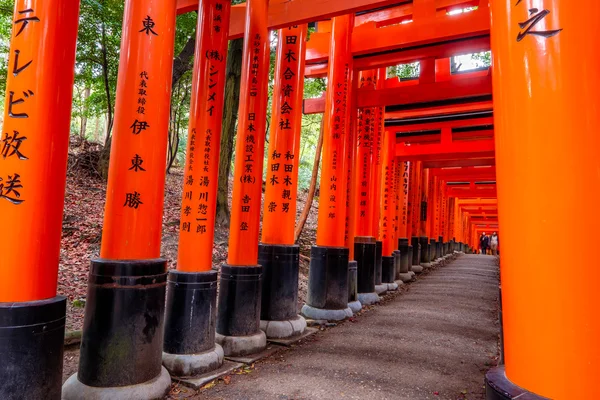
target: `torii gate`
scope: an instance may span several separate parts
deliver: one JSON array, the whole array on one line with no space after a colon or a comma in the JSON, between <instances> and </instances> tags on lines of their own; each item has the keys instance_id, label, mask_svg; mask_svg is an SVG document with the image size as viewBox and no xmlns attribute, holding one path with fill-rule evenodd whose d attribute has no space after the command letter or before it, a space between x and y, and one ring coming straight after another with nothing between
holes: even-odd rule
<instances>
[{"instance_id":1,"label":"torii gate","mask_svg":"<svg viewBox=\"0 0 600 400\"><path fill-rule=\"evenodd\" d=\"M245 36L244 83L238 149L248 157L236 157L235 226L231 235L229 264L222 276L218 327L225 347L238 335L253 339L245 344L254 351L265 344L259 331L260 309L258 302L262 269L258 264L260 190L255 183L262 176L263 132L264 116L268 30L331 19L314 34L306 52L306 76L328 76L328 99L305 102L305 109L325 112L327 171L320 187L329 194L321 205L316 255L325 260L323 271L334 273L338 293L347 290L348 255L344 200L356 198L345 194L352 157L346 157L356 144L349 140L350 125L336 126L336 118L344 119L353 108L375 108L378 121L407 118L399 115L410 110L416 118L485 111L493 97L495 147L449 142L450 152L438 143L420 144L399 150L381 128L383 155L376 162L408 175L406 235L421 239L438 229L427 206L429 198L444 199L430 169L496 165L498 188L487 189L490 200L498 194L499 220L504 234L502 271L506 365L487 373L488 398L586 398L597 389L600 324L596 316L598 270L592 261L570 280L567 291L558 278L565 268L553 252L539 252L544 242L536 233L542 230L549 238L562 238L566 232L593 238L600 215L597 203L600 192L597 127L600 123L595 88L600 87L595 49L600 42L596 20L600 7L597 1L581 0L576 7L566 0L475 1L419 0L397 6L396 1L342 0L249 0L245 6L232 7L231 18L219 13L224 40ZM168 118L168 94L154 89L169 87L175 14L196 10L225 11L224 2L183 0L127 0L121 56L115 139L102 247L103 260L93 260L92 294L108 281L124 290L110 293L108 302L89 297L79 381L83 386L62 395L74 398L84 395L87 388L131 388L149 383L158 398L169 386L169 377L161 369L164 292L167 278L166 261L160 259L161 206L147 207L162 199L163 182L164 132ZM3 144L11 148L0 161L0 214L9 228L2 231L0 243L0 327L13 333L3 340L0 380L29 388L38 397L59 398L65 299L55 296L62 202L68 138L68 112L76 38L77 7L60 0L49 6L41 0L17 0L9 64L12 68L8 83ZM416 82L390 82L373 89L358 89L358 75L394 64L423 60L423 78ZM448 65L443 60L460 52L482 51L493 48L493 75L476 73L461 77L430 72ZM115 338L143 338L144 346L119 343L131 359L116 361L98 374L92 361L113 348ZM471 180L475 188L449 188L448 197L479 198L485 189ZM467 210L456 222L466 243L472 242L473 222ZM147 119L141 119L134 92L151 100ZM194 280L186 284L212 287L214 283L195 266ZM232 281L244 283L249 301L232 302L236 288ZM212 186L208 186L195 201L209 208ZM218 57L203 63L205 73L224 61ZM478 9L452 16L449 11L469 5ZM319 274L310 274L313 287L324 281ZM151 160L141 175L139 157ZM311 301L315 306L324 292L316 290ZM200 18L204 30L217 20ZM250 151L240 143L246 139L257 146ZM144 315L143 324L130 324L136 315ZM122 304L108 311L95 305ZM404 155L415 160L392 164ZM568 196L556 195L557 182ZM292 117L282 125L290 127L298 122ZM212 151L206 151L209 173ZM151 88L137 90L142 80ZM212 76L196 81L205 86ZM393 180L387 173L386 189ZM134 372L130 365L144 365ZM348 305L341 296L339 307ZM11 399L10 391L0 397Z\"/></svg>"}]
</instances>

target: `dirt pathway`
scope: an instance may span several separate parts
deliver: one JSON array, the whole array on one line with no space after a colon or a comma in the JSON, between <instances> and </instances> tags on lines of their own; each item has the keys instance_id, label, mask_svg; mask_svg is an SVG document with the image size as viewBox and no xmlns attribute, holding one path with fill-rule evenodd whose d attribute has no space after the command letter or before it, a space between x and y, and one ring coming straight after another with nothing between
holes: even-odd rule
<instances>
[{"instance_id":1,"label":"dirt pathway","mask_svg":"<svg viewBox=\"0 0 600 400\"><path fill-rule=\"evenodd\" d=\"M251 374L239 376L234 375L228 385L221 383L194 396L195 399L242 399L246 400L291 399L484 399L484 372L496 363L499 326L497 322L498 270L496 259L489 256L466 255L449 265L434 271L412 284L406 293L356 319L355 323L348 323L320 333L309 343L277 354L264 362L258 363Z\"/></svg>"}]
</instances>

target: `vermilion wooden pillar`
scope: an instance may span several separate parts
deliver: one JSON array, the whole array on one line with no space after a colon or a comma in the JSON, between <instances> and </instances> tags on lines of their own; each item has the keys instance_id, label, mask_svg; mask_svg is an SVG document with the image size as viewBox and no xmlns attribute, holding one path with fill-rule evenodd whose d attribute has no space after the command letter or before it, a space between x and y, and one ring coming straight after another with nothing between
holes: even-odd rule
<instances>
[{"instance_id":1,"label":"vermilion wooden pillar","mask_svg":"<svg viewBox=\"0 0 600 400\"><path fill-rule=\"evenodd\" d=\"M395 156L395 134L390 131L385 131L383 135L381 155L382 172L383 174L381 191L381 209L380 228L382 243L382 284L387 285L387 290L396 290L399 286L395 283L396 277L396 257L393 255L396 250L396 237L395 233L396 217L396 169L401 169Z\"/></svg>"},{"instance_id":2,"label":"vermilion wooden pillar","mask_svg":"<svg viewBox=\"0 0 600 400\"><path fill-rule=\"evenodd\" d=\"M421 259L420 261L422 265L429 266L431 259L431 253L430 234L431 228L428 223L432 205L430 201L430 197L432 185L431 186L429 169L423 169L421 176L420 207L419 230L419 238L421 246Z\"/></svg>"},{"instance_id":3,"label":"vermilion wooden pillar","mask_svg":"<svg viewBox=\"0 0 600 400\"><path fill-rule=\"evenodd\" d=\"M57 281L69 139L79 2L63 0L52 2L37 0L16 0L15 4L10 41L4 123L0 136L0 215L2 219L0 234L0 341L0 398L9 400L22 398L24 389L30 398L60 399L61 393L66 297L57 295Z\"/></svg>"},{"instance_id":4,"label":"vermilion wooden pillar","mask_svg":"<svg viewBox=\"0 0 600 400\"><path fill-rule=\"evenodd\" d=\"M278 30L277 58L269 146L267 154L268 163L265 196L263 212L262 243L259 248L259 263L264 267L261 306L261 328L269 338L284 338L301 335L306 327L306 320L297 314L299 263L299 248L294 242L298 180L298 169L300 154L300 138L302 127L302 109L306 47L307 25Z\"/></svg>"},{"instance_id":5,"label":"vermilion wooden pillar","mask_svg":"<svg viewBox=\"0 0 600 400\"><path fill-rule=\"evenodd\" d=\"M356 158L355 150L357 147L358 134L357 130L358 121L357 117L358 111L356 107L357 95L351 95L350 105L348 112L349 127L348 133L352 136L346 140L347 163L346 212L346 225L344 241L344 245L349 251L348 276L348 306L354 313L358 312L362 309L362 305L358 299L358 264L355 260L354 247L354 241L356 229L356 214L354 211L359 204L358 193L359 185L356 178L355 172L358 167L358 162L355 162ZM355 79L358 73L352 69L350 78L351 84L351 93L355 93L359 85L358 79Z\"/></svg>"},{"instance_id":6,"label":"vermilion wooden pillar","mask_svg":"<svg viewBox=\"0 0 600 400\"><path fill-rule=\"evenodd\" d=\"M223 347L226 356L237 356L254 353L262 350L266 345L266 336L260 329L261 293L262 266L258 265L258 253L266 120L266 109L268 97L268 74L270 66L269 33L267 28L268 0L249 0L246 4L246 19L243 54L238 128L237 132L231 219L230 224L229 251L227 264L221 267L220 286L218 297L217 340ZM281 155L281 160L285 161L285 155Z\"/></svg>"},{"instance_id":7,"label":"vermilion wooden pillar","mask_svg":"<svg viewBox=\"0 0 600 400\"><path fill-rule=\"evenodd\" d=\"M346 152L348 147L347 140L352 140L348 132L352 70L351 35L354 22L352 14L333 18L328 74L326 107L324 117L324 134L317 235L317 245L312 247L307 301L302 310L303 315L310 318L341 320L353 314L348 305L348 249L344 247L345 241L347 182Z\"/></svg>"},{"instance_id":8,"label":"vermilion wooden pillar","mask_svg":"<svg viewBox=\"0 0 600 400\"><path fill-rule=\"evenodd\" d=\"M215 341L217 272L212 270L212 266L222 121L227 62L230 3L219 0L203 0L199 4L195 53L186 160L184 172L177 270L169 272L167 298L163 364L174 376L195 376L219 368L223 361L223 350Z\"/></svg>"},{"instance_id":9,"label":"vermilion wooden pillar","mask_svg":"<svg viewBox=\"0 0 600 400\"><path fill-rule=\"evenodd\" d=\"M499 222L502 233L502 260L501 271L506 372L496 369L488 374L488 398L507 398L500 392L511 386L512 397L535 398L533 394L555 399L587 399L597 397L600 353L600 320L598 316L600 270L596 255L578 259L576 272L569 274L564 259L572 254L590 254L598 234L600 188L599 127L600 121L598 90L600 86L599 63L600 28L596 19L600 12L600 3L592 0L574 2L566 0L543 1L492 1L492 30L494 103L498 191Z\"/></svg>"},{"instance_id":10,"label":"vermilion wooden pillar","mask_svg":"<svg viewBox=\"0 0 600 400\"><path fill-rule=\"evenodd\" d=\"M422 248L419 235L420 235L421 205L421 192L423 167L421 161L411 162L411 177L410 182L411 212L410 225L411 241L413 248L412 266L415 267L415 272L420 272L421 253L427 249Z\"/></svg>"},{"instance_id":11,"label":"vermilion wooden pillar","mask_svg":"<svg viewBox=\"0 0 600 400\"><path fill-rule=\"evenodd\" d=\"M409 188L410 184L409 180L411 175L411 163L405 161L397 160L398 164L397 170L398 180L398 184L396 190L397 201L396 202L396 217L397 225L396 234L397 248L400 253L400 262L397 266L396 277L404 282L408 282L413 278L412 267L413 247L410 242L410 194Z\"/></svg>"},{"instance_id":12,"label":"vermilion wooden pillar","mask_svg":"<svg viewBox=\"0 0 600 400\"><path fill-rule=\"evenodd\" d=\"M170 376L162 366L163 333L167 271L167 261L160 258L167 143L166 134L169 122L176 12L176 0L127 0L125 4L115 114L101 251L101 259L92 260L89 278L79 369L63 386L63 399L78 399L105 390L110 392L112 398L131 398L140 387L150 387L149 392L157 396L170 388ZM149 335L149 323L156 334ZM120 357L113 357L116 348Z\"/></svg>"},{"instance_id":13,"label":"vermilion wooden pillar","mask_svg":"<svg viewBox=\"0 0 600 400\"><path fill-rule=\"evenodd\" d=\"M356 188L356 206L354 210L354 216L356 223L355 236L353 246L355 259L357 263L357 281L359 300L362 304L370 304L378 299L375 290L375 286L381 283L381 263L377 269L377 247L374 227L375 209L377 207L375 194L380 188L374 178L376 176L378 151L377 151L379 131L377 126L378 122L378 108L374 107L358 109L357 128L357 142L354 150L356 162L354 177ZM377 70L372 70L360 72L358 85L361 90L375 90L377 86Z\"/></svg>"}]
</instances>

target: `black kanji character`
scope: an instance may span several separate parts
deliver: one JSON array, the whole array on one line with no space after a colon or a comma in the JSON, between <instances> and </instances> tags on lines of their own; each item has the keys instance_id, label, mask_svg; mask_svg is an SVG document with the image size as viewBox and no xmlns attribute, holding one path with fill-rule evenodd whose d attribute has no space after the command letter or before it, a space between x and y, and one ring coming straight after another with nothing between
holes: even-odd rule
<instances>
[{"instance_id":1,"label":"black kanji character","mask_svg":"<svg viewBox=\"0 0 600 400\"><path fill-rule=\"evenodd\" d=\"M129 170L134 170L134 172L145 171L143 172L147 171L142 167L143 162L144 162L142 158L141 158L137 153L131 161L132 165L130 169L129 167Z\"/></svg>"},{"instance_id":2,"label":"black kanji character","mask_svg":"<svg viewBox=\"0 0 600 400\"><path fill-rule=\"evenodd\" d=\"M143 20L143 26L145 27L138 32L143 32L147 34L148 36L151 33L156 36L158 36L158 34L151 28L154 28L156 24L155 23L149 15Z\"/></svg>"},{"instance_id":3,"label":"black kanji character","mask_svg":"<svg viewBox=\"0 0 600 400\"><path fill-rule=\"evenodd\" d=\"M297 42L297 36L293 35L295 36L286 36L286 44L296 44Z\"/></svg>"},{"instance_id":4,"label":"black kanji character","mask_svg":"<svg viewBox=\"0 0 600 400\"><path fill-rule=\"evenodd\" d=\"M21 194L17 189L23 189L22 183L20 179L20 175L16 173L13 175L8 175L8 179L5 186L1 177L0 180L0 197L5 199L13 204L18 205L24 202L24 200L20 200Z\"/></svg>"},{"instance_id":5,"label":"black kanji character","mask_svg":"<svg viewBox=\"0 0 600 400\"><path fill-rule=\"evenodd\" d=\"M268 206L268 212L275 212L276 210L277 204L274 202L270 202Z\"/></svg>"},{"instance_id":6,"label":"black kanji character","mask_svg":"<svg viewBox=\"0 0 600 400\"><path fill-rule=\"evenodd\" d=\"M126 199L123 207L127 207L137 209L140 205L144 204L142 203L140 194L136 191L132 192L134 193L127 193L126 195Z\"/></svg>"},{"instance_id":7,"label":"black kanji character","mask_svg":"<svg viewBox=\"0 0 600 400\"><path fill-rule=\"evenodd\" d=\"M138 135L143 131L144 131L151 126L146 122L144 121L139 121L136 119L132 125L129 127L132 129L132 133L136 135Z\"/></svg>"},{"instance_id":8,"label":"black kanji character","mask_svg":"<svg viewBox=\"0 0 600 400\"><path fill-rule=\"evenodd\" d=\"M280 129L284 130L288 130L291 129L291 124L289 120L289 119L286 118L285 121L282 117L279 123L279 125Z\"/></svg>"},{"instance_id":9,"label":"black kanji character","mask_svg":"<svg viewBox=\"0 0 600 400\"><path fill-rule=\"evenodd\" d=\"M281 114L290 114L293 109L289 104L288 102L284 102L280 109Z\"/></svg>"},{"instance_id":10,"label":"black kanji character","mask_svg":"<svg viewBox=\"0 0 600 400\"><path fill-rule=\"evenodd\" d=\"M290 49L289 49L287 53L285 55L287 62L297 61L297 58L295 57L296 53ZM292 76L294 75L292 71ZM289 68L288 69L289 71ZM291 70L290 71L291 73Z\"/></svg>"},{"instance_id":11,"label":"black kanji character","mask_svg":"<svg viewBox=\"0 0 600 400\"><path fill-rule=\"evenodd\" d=\"M23 141L27 139L27 137L19 137L19 132L14 129L12 137L7 132L2 140L2 149L0 153L5 159L14 155L16 155L18 159L23 160L29 159L23 155L19 150L20 146L21 146Z\"/></svg>"},{"instance_id":12,"label":"black kanji character","mask_svg":"<svg viewBox=\"0 0 600 400\"><path fill-rule=\"evenodd\" d=\"M288 80L292 79L295 75L295 74L289 67L284 71L283 75L286 80Z\"/></svg>"},{"instance_id":13,"label":"black kanji character","mask_svg":"<svg viewBox=\"0 0 600 400\"><path fill-rule=\"evenodd\" d=\"M285 97L291 97L292 92L294 91L292 86L288 84L287 84L282 87L282 92Z\"/></svg>"}]
</instances>

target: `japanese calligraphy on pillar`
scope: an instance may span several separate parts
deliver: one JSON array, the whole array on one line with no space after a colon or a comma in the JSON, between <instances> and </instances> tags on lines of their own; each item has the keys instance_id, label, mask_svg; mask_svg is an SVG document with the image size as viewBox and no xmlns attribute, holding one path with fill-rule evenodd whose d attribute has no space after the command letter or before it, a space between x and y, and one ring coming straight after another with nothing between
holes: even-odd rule
<instances>
[{"instance_id":1,"label":"japanese calligraphy on pillar","mask_svg":"<svg viewBox=\"0 0 600 400\"><path fill-rule=\"evenodd\" d=\"M79 2L56 0L51 3L41 0L15 0L11 23L11 34L3 38L3 45L8 46L4 113L0 123L0 213L2 220L0 231L0 302L19 302L46 299L56 296L58 267L65 192L76 45L79 11Z\"/></svg>"},{"instance_id":2,"label":"japanese calligraphy on pillar","mask_svg":"<svg viewBox=\"0 0 600 400\"><path fill-rule=\"evenodd\" d=\"M409 163L406 161L402 161L397 169L398 182L397 191L397 209L398 227L397 238L408 238L407 234L409 219L410 204L409 203L410 199L409 194Z\"/></svg>"},{"instance_id":3,"label":"japanese calligraphy on pillar","mask_svg":"<svg viewBox=\"0 0 600 400\"><path fill-rule=\"evenodd\" d=\"M324 116L324 127L323 154L320 187L320 199L317 235L317 245L324 246L340 247L344 246L344 236L346 220L346 201L347 169L345 164L347 160L347 133L349 114L349 100L352 59L350 46L351 32L353 24L353 16L346 15L333 18L331 41L336 44L331 46L327 88L326 108Z\"/></svg>"},{"instance_id":4,"label":"japanese calligraphy on pillar","mask_svg":"<svg viewBox=\"0 0 600 400\"><path fill-rule=\"evenodd\" d=\"M358 186L357 195L358 197L356 211L356 236L370 236L372 232L371 219L373 215L375 182L372 180L373 160L375 141L378 139L374 138L376 122L376 108L364 108L358 110L357 124L356 167L355 178ZM376 75L374 71L365 71L360 74L359 90L371 90L375 89L376 83Z\"/></svg>"},{"instance_id":5,"label":"japanese calligraphy on pillar","mask_svg":"<svg viewBox=\"0 0 600 400\"><path fill-rule=\"evenodd\" d=\"M357 110L353 100L352 99L349 110L349 126L348 133L350 136L346 142L347 163L346 186L346 209L344 241L344 246L350 249L350 257L353 257L353 242L352 244L354 233L354 216L352 211L356 201L353 197L353 191L357 188L353 188L354 156L354 148L356 147L357 137L356 133L357 115ZM350 80L352 83L353 71L352 76ZM353 82L353 91L355 87Z\"/></svg>"},{"instance_id":6,"label":"japanese calligraphy on pillar","mask_svg":"<svg viewBox=\"0 0 600 400\"><path fill-rule=\"evenodd\" d=\"M36 94L32 89L30 78L26 72L35 68L34 63L41 61L35 58L36 54L29 41L33 40L33 34L41 21L34 9L28 7L29 2L23 1L17 1L13 23L13 32L8 72L6 107L4 122L3 133L0 137L0 201L6 201L16 207L26 202L25 186L34 183L25 180L22 169L29 158L33 138L36 133L30 130L32 125L30 120L36 116L31 112L36 107L31 105Z\"/></svg>"},{"instance_id":7,"label":"japanese calligraphy on pillar","mask_svg":"<svg viewBox=\"0 0 600 400\"><path fill-rule=\"evenodd\" d=\"M548 29L546 28L553 23L551 18L547 19L552 12L548 9L541 9L532 5L529 7L527 6L528 0L517 0L514 7L522 7L524 14L523 20L518 22L520 30L515 41L520 42L528 36L540 37L546 39L557 35L563 30L562 28ZM544 0L539 1L539 3L544 4Z\"/></svg>"},{"instance_id":8,"label":"japanese calligraphy on pillar","mask_svg":"<svg viewBox=\"0 0 600 400\"><path fill-rule=\"evenodd\" d=\"M279 30L279 41L277 49L277 59L273 103L272 120L270 127L270 139L268 153L267 178L264 204L262 238L263 243L290 245L294 244L294 230L295 226L298 178L299 149L302 117L301 108L303 93L305 48L307 24L300 27L295 26Z\"/></svg>"},{"instance_id":9,"label":"japanese calligraphy on pillar","mask_svg":"<svg viewBox=\"0 0 600 400\"><path fill-rule=\"evenodd\" d=\"M231 219L230 224L229 253L228 261L229 265L256 265L258 258L258 248L260 223L266 119L266 108L268 97L268 75L270 62L269 41L266 20L268 13L268 0L254 0L246 3L246 25L244 39L244 51L243 55L238 128L237 132ZM287 154L277 154L269 154L282 164ZM283 74L291 78L297 73L290 70ZM285 119L280 129L287 129ZM288 154L288 164L292 159ZM293 182L289 178L289 186Z\"/></svg>"},{"instance_id":10,"label":"japanese calligraphy on pillar","mask_svg":"<svg viewBox=\"0 0 600 400\"><path fill-rule=\"evenodd\" d=\"M401 190L401 172L403 167L403 163L399 159L395 158L394 162L395 170L394 168L393 187L393 195L395 199L394 204L394 242L399 238L401 217L400 188ZM394 158L395 156L395 147L394 149Z\"/></svg>"},{"instance_id":11,"label":"japanese calligraphy on pillar","mask_svg":"<svg viewBox=\"0 0 600 400\"><path fill-rule=\"evenodd\" d=\"M146 259L160 257L167 140L166 134L169 125L173 51L175 31L176 7L173 3L156 0L126 0L120 55L118 84L116 96L114 125L112 141L101 253L101 257L109 259Z\"/></svg>"},{"instance_id":12,"label":"japanese calligraphy on pillar","mask_svg":"<svg viewBox=\"0 0 600 400\"><path fill-rule=\"evenodd\" d=\"M396 182L397 174L396 172L399 168L399 163L395 156L394 140L395 136L392 132L388 131L384 133L383 145L382 164L383 177L382 180L382 188L377 189L382 192L380 208L382 210L379 222L379 230L381 234L383 255L390 256L396 247L395 243L396 239L395 231L396 205Z\"/></svg>"},{"instance_id":13,"label":"japanese calligraphy on pillar","mask_svg":"<svg viewBox=\"0 0 600 400\"><path fill-rule=\"evenodd\" d=\"M189 128L189 138L186 156L186 162L184 179L178 259L178 269L191 272L209 270L212 266L212 255L218 184L218 176L225 80L230 8L230 2L221 0L204 0L200 5L197 32L197 46L195 54Z\"/></svg>"},{"instance_id":14,"label":"japanese calligraphy on pillar","mask_svg":"<svg viewBox=\"0 0 600 400\"><path fill-rule=\"evenodd\" d=\"M382 150L384 138L384 107L375 107L373 110L373 117L372 121L373 127L371 130L373 139L371 162L373 166L371 170L371 177L374 187L379 188L382 186L383 173L382 170L383 163ZM382 191L378 189L374 191L371 199L372 205L370 205L371 213L370 222L371 220L371 235L381 241L381 232L379 232L380 224L379 225L381 211L380 207ZM387 72L386 68L381 68L374 71L373 82L375 89L382 89Z\"/></svg>"}]
</instances>

